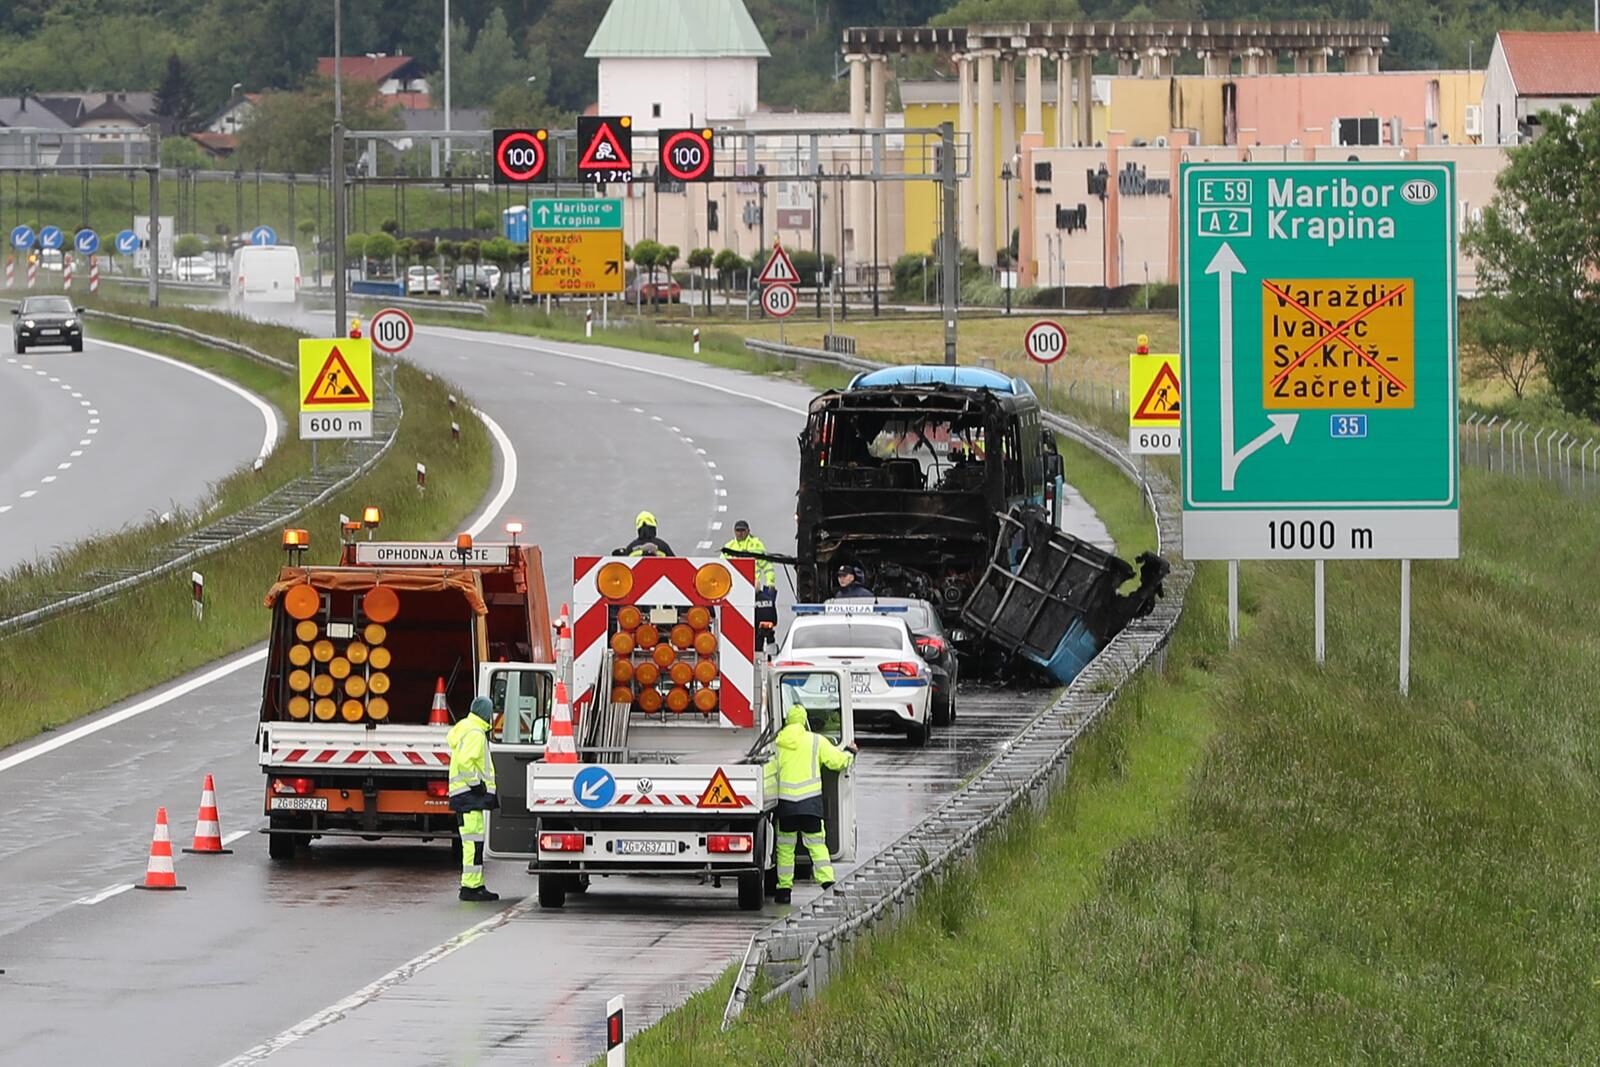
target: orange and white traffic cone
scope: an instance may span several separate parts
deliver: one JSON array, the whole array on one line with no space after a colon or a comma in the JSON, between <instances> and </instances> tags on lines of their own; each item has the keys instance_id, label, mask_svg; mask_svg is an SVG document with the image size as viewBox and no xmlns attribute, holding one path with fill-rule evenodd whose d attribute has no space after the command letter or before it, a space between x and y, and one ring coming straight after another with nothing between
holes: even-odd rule
<instances>
[{"instance_id":1,"label":"orange and white traffic cone","mask_svg":"<svg viewBox=\"0 0 1600 1067\"><path fill-rule=\"evenodd\" d=\"M445 692L445 682L441 675L438 679L428 721L429 725L451 725L452 720Z\"/></svg>"},{"instance_id":2,"label":"orange and white traffic cone","mask_svg":"<svg viewBox=\"0 0 1600 1067\"><path fill-rule=\"evenodd\" d=\"M231 854L233 850L223 847L213 779L212 774L206 773L192 846L184 849L184 853L203 854Z\"/></svg>"},{"instance_id":3,"label":"orange and white traffic cone","mask_svg":"<svg viewBox=\"0 0 1600 1067\"><path fill-rule=\"evenodd\" d=\"M175 873L166 811L163 807L158 809L149 855L145 880L135 884L135 888L150 890L183 890L187 888L177 884Z\"/></svg>"},{"instance_id":4,"label":"orange and white traffic cone","mask_svg":"<svg viewBox=\"0 0 1600 1067\"><path fill-rule=\"evenodd\" d=\"M565 682L558 680L555 685L554 706L549 738L545 750L544 761L548 763L578 763L574 737L572 714Z\"/></svg>"}]
</instances>

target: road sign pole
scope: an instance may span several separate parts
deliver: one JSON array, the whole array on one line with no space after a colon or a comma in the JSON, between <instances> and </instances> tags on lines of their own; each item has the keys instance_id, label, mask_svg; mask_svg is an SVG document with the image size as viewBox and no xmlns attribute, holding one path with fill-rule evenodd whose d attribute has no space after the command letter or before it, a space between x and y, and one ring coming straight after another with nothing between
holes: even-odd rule
<instances>
[{"instance_id":1,"label":"road sign pole","mask_svg":"<svg viewBox=\"0 0 1600 1067\"><path fill-rule=\"evenodd\" d=\"M1314 562L1315 660L1319 667L1325 664L1325 561L1317 558Z\"/></svg>"},{"instance_id":2,"label":"road sign pole","mask_svg":"<svg viewBox=\"0 0 1600 1067\"><path fill-rule=\"evenodd\" d=\"M1238 635L1238 596L1239 562L1231 559L1228 563L1228 640L1230 649L1237 645Z\"/></svg>"},{"instance_id":3,"label":"road sign pole","mask_svg":"<svg viewBox=\"0 0 1600 1067\"><path fill-rule=\"evenodd\" d=\"M150 189L149 194L150 213L149 226L149 246L150 250L148 290L148 307L155 308L159 306L160 222L160 200L159 133L151 126L149 133L157 164L149 172Z\"/></svg>"},{"instance_id":4,"label":"road sign pole","mask_svg":"<svg viewBox=\"0 0 1600 1067\"><path fill-rule=\"evenodd\" d=\"M1399 668L1399 691L1402 696L1409 696L1411 628L1411 560L1401 559L1400 619Z\"/></svg>"},{"instance_id":5,"label":"road sign pole","mask_svg":"<svg viewBox=\"0 0 1600 1067\"><path fill-rule=\"evenodd\" d=\"M1045 363L1043 371L1044 406L1047 410L1051 408L1050 400L1050 363Z\"/></svg>"},{"instance_id":6,"label":"road sign pole","mask_svg":"<svg viewBox=\"0 0 1600 1067\"><path fill-rule=\"evenodd\" d=\"M958 213L958 190L955 173L955 139L953 123L945 122L940 125L941 147L941 171L940 178L943 195L943 231L940 236L941 282L941 305L944 322L945 365L955 366L957 362L957 297L959 280Z\"/></svg>"},{"instance_id":7,"label":"road sign pole","mask_svg":"<svg viewBox=\"0 0 1600 1067\"><path fill-rule=\"evenodd\" d=\"M331 193L332 199L334 315L334 334L342 333L346 326L346 268L345 264L346 244L346 190L344 168L344 147L345 129L342 123L336 120L332 129Z\"/></svg>"}]
</instances>

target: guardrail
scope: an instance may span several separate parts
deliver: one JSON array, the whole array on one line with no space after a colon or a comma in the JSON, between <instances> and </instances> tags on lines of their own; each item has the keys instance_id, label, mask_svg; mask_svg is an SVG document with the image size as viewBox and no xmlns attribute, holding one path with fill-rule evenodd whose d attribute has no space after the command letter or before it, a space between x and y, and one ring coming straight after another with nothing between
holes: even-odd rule
<instances>
[{"instance_id":1,"label":"guardrail","mask_svg":"<svg viewBox=\"0 0 1600 1067\"><path fill-rule=\"evenodd\" d=\"M371 469L392 445L404 411L395 390L380 390L374 404L374 437L346 442L346 447L322 468L288 482L245 509L191 531L166 544L154 546L136 565L87 573L76 580L78 587L44 594L39 605L0 619L0 640L24 632L60 615L94 606L129 589L183 569L234 544L274 531L348 487ZM181 326L107 312L89 311L85 317L114 321L207 344L290 374L297 371L294 364L227 339L212 337Z\"/></svg>"},{"instance_id":2,"label":"guardrail","mask_svg":"<svg viewBox=\"0 0 1600 1067\"><path fill-rule=\"evenodd\" d=\"M1066 778L1073 746L1115 700L1123 684L1148 663L1160 660L1181 613L1193 566L1175 558L1162 597L1150 615L1132 622L1094 659L1057 700L1028 723L1000 756L907 834L839 880L833 892L822 895L751 938L724 1013L723 1028L731 1027L753 996L763 1004L787 995L795 1006L816 996L822 985L843 965L855 939L903 919L919 890L969 856L985 836L1025 801L1040 805ZM1180 511L1176 490L1157 470L1141 468L1122 441L1098 429L1049 412L1045 423L1108 459L1140 487L1156 519L1160 552L1175 553L1181 549ZM747 349L783 358L870 371L883 365L832 353L747 340Z\"/></svg>"}]
</instances>

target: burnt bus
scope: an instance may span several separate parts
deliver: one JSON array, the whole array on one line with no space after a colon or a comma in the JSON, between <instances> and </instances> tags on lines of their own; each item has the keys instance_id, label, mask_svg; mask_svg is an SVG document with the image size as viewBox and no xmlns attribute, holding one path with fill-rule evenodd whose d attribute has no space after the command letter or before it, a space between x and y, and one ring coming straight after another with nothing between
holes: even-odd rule
<instances>
[{"instance_id":1,"label":"burnt bus","mask_svg":"<svg viewBox=\"0 0 1600 1067\"><path fill-rule=\"evenodd\" d=\"M831 597L838 565L855 564L865 571L867 585L878 595L917 597L935 604L959 649L969 652L972 639L962 625L959 613L989 565L1001 527L998 516L1020 505L1032 505L1057 518L1062 463L1052 434L1041 425L1039 402L1027 382L990 370L970 367L904 366L860 374L845 388L824 393L812 400L800 445L801 463L798 492L796 594L801 603Z\"/></svg>"}]
</instances>

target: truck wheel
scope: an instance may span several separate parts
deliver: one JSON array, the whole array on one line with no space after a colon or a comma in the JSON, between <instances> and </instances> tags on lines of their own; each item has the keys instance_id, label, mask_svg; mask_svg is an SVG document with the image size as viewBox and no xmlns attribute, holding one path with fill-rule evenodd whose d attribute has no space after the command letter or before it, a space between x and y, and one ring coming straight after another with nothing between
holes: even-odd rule
<instances>
[{"instance_id":1,"label":"truck wheel","mask_svg":"<svg viewBox=\"0 0 1600 1067\"><path fill-rule=\"evenodd\" d=\"M268 844L269 858L274 861L288 861L294 858L296 850L296 843L294 835L286 833L268 832Z\"/></svg>"},{"instance_id":2,"label":"truck wheel","mask_svg":"<svg viewBox=\"0 0 1600 1067\"><path fill-rule=\"evenodd\" d=\"M925 745L929 737L929 728L927 724L908 723L906 728L907 740L912 747L919 747Z\"/></svg>"},{"instance_id":3,"label":"truck wheel","mask_svg":"<svg viewBox=\"0 0 1600 1067\"><path fill-rule=\"evenodd\" d=\"M556 873L541 873L538 877L538 898L541 908L558 909L563 907L565 903L568 875Z\"/></svg>"},{"instance_id":4,"label":"truck wheel","mask_svg":"<svg viewBox=\"0 0 1600 1067\"><path fill-rule=\"evenodd\" d=\"M762 909L765 896L762 872L753 871L738 875L738 899L740 910L755 911Z\"/></svg>"}]
</instances>

